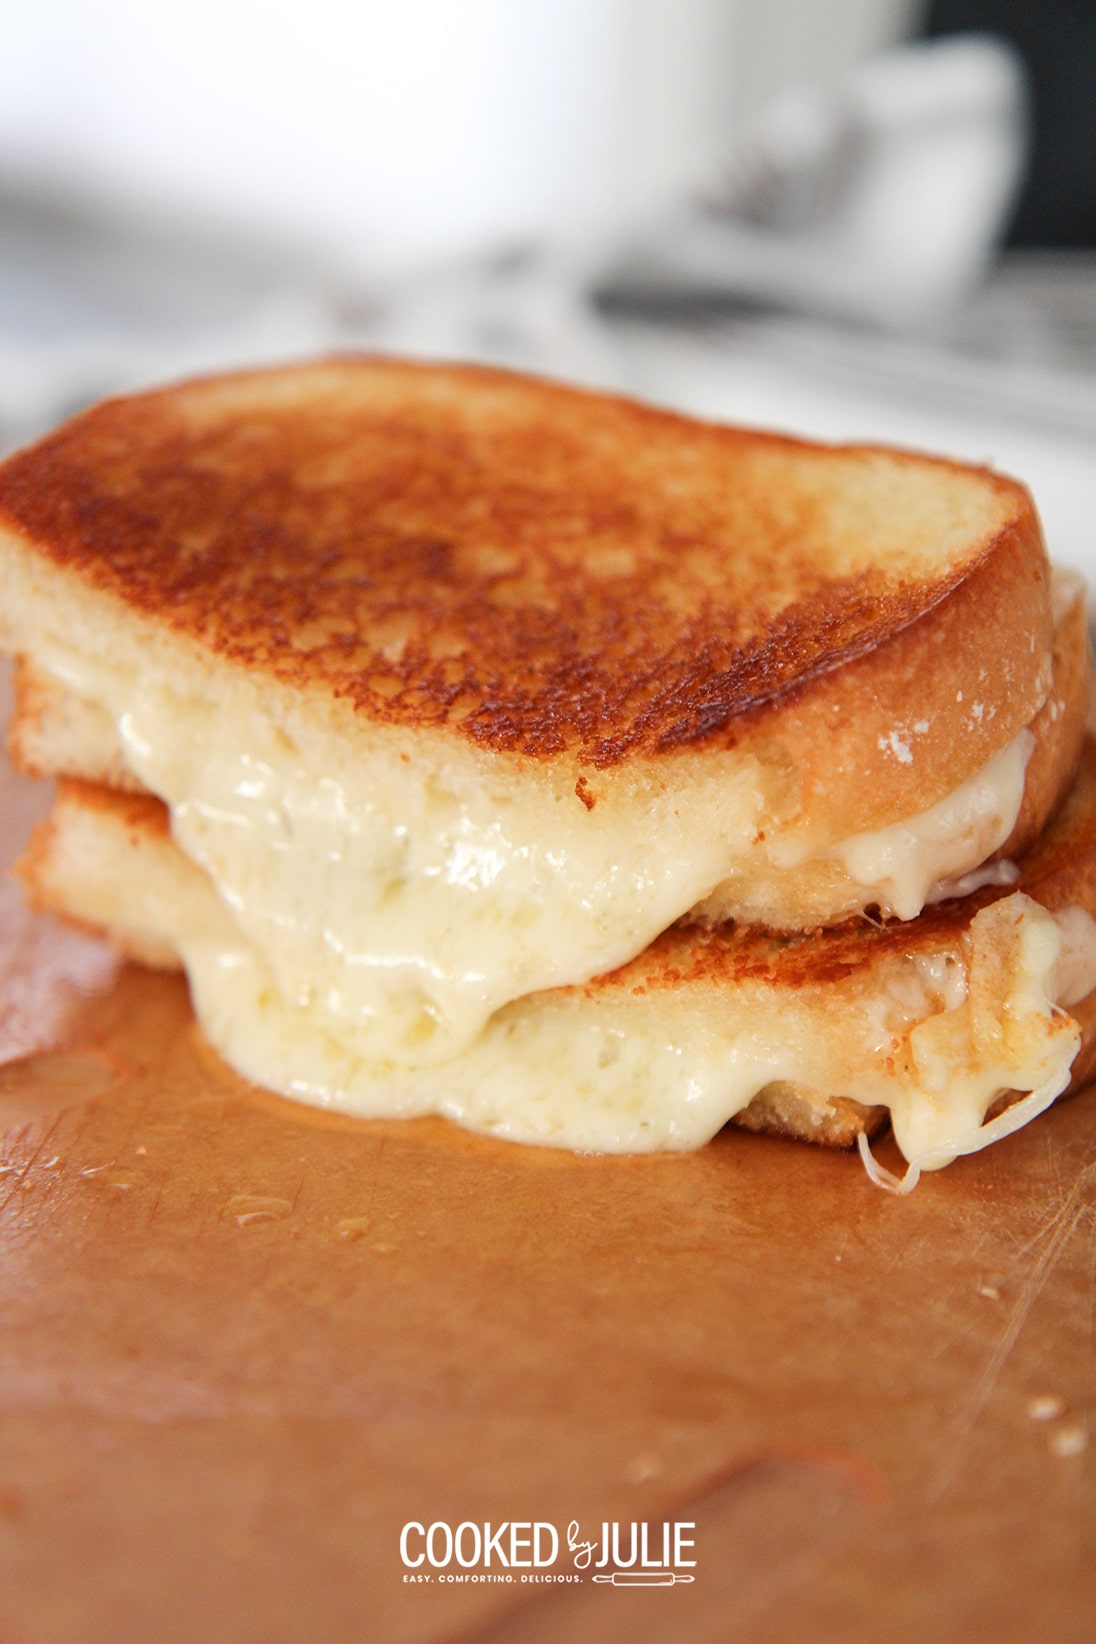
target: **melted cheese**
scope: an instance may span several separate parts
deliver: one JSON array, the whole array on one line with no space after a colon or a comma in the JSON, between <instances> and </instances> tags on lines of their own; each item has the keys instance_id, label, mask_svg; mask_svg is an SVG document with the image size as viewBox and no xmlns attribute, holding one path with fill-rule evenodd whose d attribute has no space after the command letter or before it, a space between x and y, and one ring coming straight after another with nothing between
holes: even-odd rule
<instances>
[{"instance_id":1,"label":"melted cheese","mask_svg":"<svg viewBox=\"0 0 1096 1644\"><path fill-rule=\"evenodd\" d=\"M85 660L59 655L50 671L113 716L127 764L145 786L169 804L175 843L209 877L228 915L234 943L261 963L268 987L348 1056L412 1067L451 1059L471 1044L493 1013L515 997L588 979L625 964L702 897L755 832L760 795L753 761L720 775L717 792L698 787L693 814L680 793L649 786L606 795L589 812L574 794L574 775L540 771L523 784L492 781L472 759L424 765L414 740L379 734L366 767L321 768L308 751L258 711L243 721L217 707L182 701Z\"/></svg>"},{"instance_id":2,"label":"melted cheese","mask_svg":"<svg viewBox=\"0 0 1096 1644\"><path fill-rule=\"evenodd\" d=\"M980 865L1009 838L1018 816L1024 793L1026 767L1035 743L1031 731L1023 728L974 775L926 811L880 830L861 833L812 852L806 841L784 849L776 858L784 867L796 866L811 854L815 860L839 863L863 897L863 905L875 900L884 913L906 920L914 918L926 904L969 892L988 882L1008 883L1017 870L1003 864L992 866L990 879Z\"/></svg>"},{"instance_id":3,"label":"melted cheese","mask_svg":"<svg viewBox=\"0 0 1096 1644\"><path fill-rule=\"evenodd\" d=\"M1057 918L1023 895L1013 895L977 914L961 955L905 956L882 978L871 972L865 982L784 992L760 986L626 990L559 990L517 1001L495 1014L465 1053L446 1066L414 1070L373 1067L316 1038L264 983L261 965L246 947L190 930L181 941L199 1015L213 1044L249 1077L290 1094L368 1116L440 1113L470 1128L519 1141L590 1151L622 1152L699 1147L771 1083L796 1085L825 1107L826 1092L889 1107L898 1146L919 1169L934 1169L1005 1134L1064 1090L1081 1038L1075 1020L1057 1006L1055 976L1066 944L1073 987L1096 987L1096 924L1080 908ZM1039 1107L984 1126L985 1114L1000 1095L1013 1090L1037 1092Z\"/></svg>"},{"instance_id":4,"label":"melted cheese","mask_svg":"<svg viewBox=\"0 0 1096 1644\"><path fill-rule=\"evenodd\" d=\"M412 1069L363 1059L329 1034L307 1004L288 1005L205 877L166 840L153 835L135 858L125 823L116 823L113 845L77 847L73 860L85 883L67 882L70 909L94 921L117 926L131 907L144 930L180 953L189 974L195 1007L209 1040L245 1076L289 1095L365 1116L392 1117L438 1112L470 1128L518 1140L600 1152L698 1147L756 1096L787 1086L821 1124L833 1096L890 1107L896 1136L912 1167L901 1183L864 1156L878 1182L906 1192L920 1173L994 1141L1041 1111L1066 1084L1081 1035L1064 1007L1096 987L1096 922L1079 906L1051 913L1022 893L1006 897L976 913L964 931L870 959L859 970L792 987L775 986L749 970L729 983L708 971L684 983L650 957L616 980L531 995L498 1010L464 1053L445 1065ZM1031 1093L987 1124L985 1113L1006 1090Z\"/></svg>"},{"instance_id":5,"label":"melted cheese","mask_svg":"<svg viewBox=\"0 0 1096 1644\"><path fill-rule=\"evenodd\" d=\"M800 1077L785 1065L786 1008L732 1038L705 1030L706 1054L684 1056L672 1018L686 1005L663 996L658 1025L607 1030L604 1011L563 1035L558 1003L526 1016L514 1004L614 971L732 874L745 875L758 858L759 774L752 760L718 770L718 796L701 792L694 817L679 793L649 788L610 793L589 813L566 782L542 775L524 791L493 790L470 762L422 769L397 738L380 739L368 768L319 768L306 749L256 708L245 717L187 700L59 648L47 661L56 676L112 717L131 771L170 806L174 840L216 893L219 916L179 935L199 1014L214 1044L244 1073L276 1089L370 1113L439 1110L481 1128L579 1147L689 1146L702 1141L766 1082ZM971 870L1011 827L1031 738L1024 731L970 782L921 818L853 841L815 843L815 854L853 878L858 901L898 902L908 912L943 874ZM554 1088L590 1089L584 1061L605 1056L620 1070L614 1096L581 1120L555 1112ZM533 1074L510 1078L516 1045L520 1066L545 1069L544 1090L525 1099ZM946 837L951 825L961 828L960 849ZM444 1068L444 1095L431 1076Z\"/></svg>"}]
</instances>

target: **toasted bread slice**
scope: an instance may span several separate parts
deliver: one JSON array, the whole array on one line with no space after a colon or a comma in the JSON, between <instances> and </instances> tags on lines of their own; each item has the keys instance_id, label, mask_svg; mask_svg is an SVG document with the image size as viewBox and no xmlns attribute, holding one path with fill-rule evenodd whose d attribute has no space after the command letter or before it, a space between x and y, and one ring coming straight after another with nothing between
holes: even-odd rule
<instances>
[{"instance_id":1,"label":"toasted bread slice","mask_svg":"<svg viewBox=\"0 0 1096 1644\"><path fill-rule=\"evenodd\" d=\"M1091 657L1083 586L1073 574L1054 572L1056 618L1050 695L1029 727L1032 739L1023 769L1022 800L1017 814L1013 789L1005 796L1004 807L983 772L938 803L935 813L915 821L962 865L981 855L990 868L1023 852L1061 801L1073 777L1087 718L1091 676ZM9 746L15 763L30 775L70 776L123 791L140 791L141 785L126 763L124 747L116 727L102 710L23 658L15 670L15 710L9 729ZM860 908L863 890L850 876L845 858L873 849L880 854L894 849L886 830L876 837L860 835L840 843L827 859L809 856L803 862L775 864L754 854L744 872L719 887L705 902L683 917L716 924L732 917L778 929L785 925L788 906L797 908L799 925L832 922L844 894L846 915ZM942 872L928 897L934 901L951 888ZM988 850L1014 813L1016 818L1004 842ZM965 836L973 825L979 833L977 844ZM1007 751L996 762L1007 769L1010 757ZM897 825L907 831L912 818Z\"/></svg>"},{"instance_id":2,"label":"toasted bread slice","mask_svg":"<svg viewBox=\"0 0 1096 1644\"><path fill-rule=\"evenodd\" d=\"M106 935L123 956L154 969L178 970L182 963L172 933L180 927L187 897L208 898L209 887L171 843L167 813L162 803L145 794L127 794L68 778L60 780L50 817L36 828L27 850L15 869L33 907L58 913L92 933Z\"/></svg>"},{"instance_id":3,"label":"toasted bread slice","mask_svg":"<svg viewBox=\"0 0 1096 1644\"><path fill-rule=\"evenodd\" d=\"M1023 859L1018 883L943 903L908 924L879 927L860 920L812 936L782 937L737 927L674 927L626 967L584 985L531 996L500 1009L471 1049L452 1063L416 1073L374 1066L330 1044L317 1058L315 1022L297 1032L304 1005L285 1002L227 931L228 919L206 878L172 845L164 810L155 801L63 781L53 816L40 829L20 872L34 901L109 934L126 953L158 963L185 962L200 1019L213 1043L239 1069L261 1084L372 1116L438 1111L470 1126L526 1141L623 1151L697 1145L728 1120L830 1144L847 1144L891 1115L900 1147L918 1167L935 1167L1012 1129L1067 1087L1073 1062L1088 1076L1096 1015L1096 747L1091 741L1063 811ZM983 1126L1013 1091L1031 1094ZM251 967L249 1003L239 988L239 966Z\"/></svg>"},{"instance_id":4,"label":"toasted bread slice","mask_svg":"<svg viewBox=\"0 0 1096 1644\"><path fill-rule=\"evenodd\" d=\"M852 827L923 809L981 764L1042 705L1052 616L1038 522L1023 486L989 471L874 447L830 447L701 423L612 398L497 372L352 358L207 380L99 405L0 469L0 512L10 552L29 551L33 572L70 584L133 643L138 625L178 652L308 696L347 728L367 723L440 731L493 752L543 760L566 755L585 771L742 742L743 718L776 703L816 726L807 702L835 668L860 658L857 688L891 675L884 702L857 701L870 773L902 796L833 795L825 779L814 784ZM935 761L903 761L873 743L909 716L932 715L938 703L955 747ZM983 717L957 711L952 684L985 683ZM967 617L961 656L939 645L961 607ZM896 666L933 661L926 679L894 679ZM1013 703L995 700L1007 676Z\"/></svg>"},{"instance_id":5,"label":"toasted bread slice","mask_svg":"<svg viewBox=\"0 0 1096 1644\"><path fill-rule=\"evenodd\" d=\"M99 406L0 467L0 621L5 645L80 698L82 720L118 728L122 761L102 770L116 787L133 779L171 805L176 842L211 877L283 993L339 996L351 1018L374 1024L374 1054L405 1063L452 1057L506 1001L612 971L693 909L807 929L873 906L911 918L940 881L960 880L1004 847L1022 810L1032 723L1051 699L1052 595L1037 519L1024 488L988 471L876 448L832 448L706 425L614 399L494 372L348 359L198 382ZM1028 799L1038 821L1072 763L1065 734ZM941 837L937 807L959 795L966 825Z\"/></svg>"}]
</instances>

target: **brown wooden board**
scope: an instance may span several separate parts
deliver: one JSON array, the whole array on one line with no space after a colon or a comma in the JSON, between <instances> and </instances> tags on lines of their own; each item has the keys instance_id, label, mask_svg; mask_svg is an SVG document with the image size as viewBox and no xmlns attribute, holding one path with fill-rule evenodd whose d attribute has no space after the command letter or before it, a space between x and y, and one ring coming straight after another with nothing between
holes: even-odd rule
<instances>
[{"instance_id":1,"label":"brown wooden board","mask_svg":"<svg viewBox=\"0 0 1096 1644\"><path fill-rule=\"evenodd\" d=\"M112 966L100 947L27 914L6 887L0 937L0 1639L25 1644L222 1640L253 1644L399 1644L403 1641L700 1640L1084 1640L1096 1635L1096 1099L1065 1102L1014 1138L924 1180L906 1200L873 1189L855 1158L735 1132L692 1156L578 1157L473 1138L441 1122L371 1123L339 1119L243 1086L200 1043L181 982ZM406 1582L398 1544L404 1523L545 1522L592 1537L603 1522L695 1522L694 1581L645 1592L592 1583L488 1583ZM42 799L6 770L0 788L6 855ZM554 1571L575 1573L565 1545Z\"/></svg>"}]
</instances>

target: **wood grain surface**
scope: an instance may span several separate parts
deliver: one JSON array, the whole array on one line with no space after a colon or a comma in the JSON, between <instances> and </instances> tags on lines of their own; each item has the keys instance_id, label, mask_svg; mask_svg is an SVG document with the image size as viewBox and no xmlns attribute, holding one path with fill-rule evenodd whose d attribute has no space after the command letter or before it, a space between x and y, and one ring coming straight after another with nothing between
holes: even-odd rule
<instances>
[{"instance_id":1,"label":"wood grain surface","mask_svg":"<svg viewBox=\"0 0 1096 1644\"><path fill-rule=\"evenodd\" d=\"M202 1046L181 983L115 965L100 946L26 914L6 886L0 917L0 1642L27 1644L219 1640L253 1644L400 1644L413 1641L808 1639L819 1641L1091 1639L1096 1608L1096 1099L1066 1102L1013 1139L924 1180L908 1200L878 1193L854 1158L744 1134L725 1134L696 1155L644 1158L578 1157L473 1138L441 1122L369 1123L338 1119L245 1087ZM695 1582L663 1591L405 1582L398 1535L405 1521L657 1521L670 1515L697 1522ZM8 852L42 799L6 771L0 793Z\"/></svg>"}]
</instances>

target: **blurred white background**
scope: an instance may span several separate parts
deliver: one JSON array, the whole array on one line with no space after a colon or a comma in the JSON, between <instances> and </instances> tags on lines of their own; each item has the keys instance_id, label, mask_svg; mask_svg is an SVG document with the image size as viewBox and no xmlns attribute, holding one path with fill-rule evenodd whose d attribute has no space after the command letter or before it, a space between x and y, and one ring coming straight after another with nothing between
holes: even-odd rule
<instances>
[{"instance_id":1,"label":"blurred white background","mask_svg":"<svg viewBox=\"0 0 1096 1644\"><path fill-rule=\"evenodd\" d=\"M798 79L831 79L856 60L907 35L921 10L915 0L520 0L189 0L5 0L0 7L0 173L130 210L196 218L308 241L332 258L384 269L533 236L581 242L642 211L702 167L774 91Z\"/></svg>"},{"instance_id":2,"label":"blurred white background","mask_svg":"<svg viewBox=\"0 0 1096 1644\"><path fill-rule=\"evenodd\" d=\"M637 393L690 411L836 439L885 439L999 464L1033 484L1055 553L1096 573L1096 265L1092 253L995 255L1021 176L1028 112L1024 62L1007 44L910 46L943 0L401 0L0 0L0 445L13 445L98 394L196 370L351 345L487 359Z\"/></svg>"}]
</instances>

